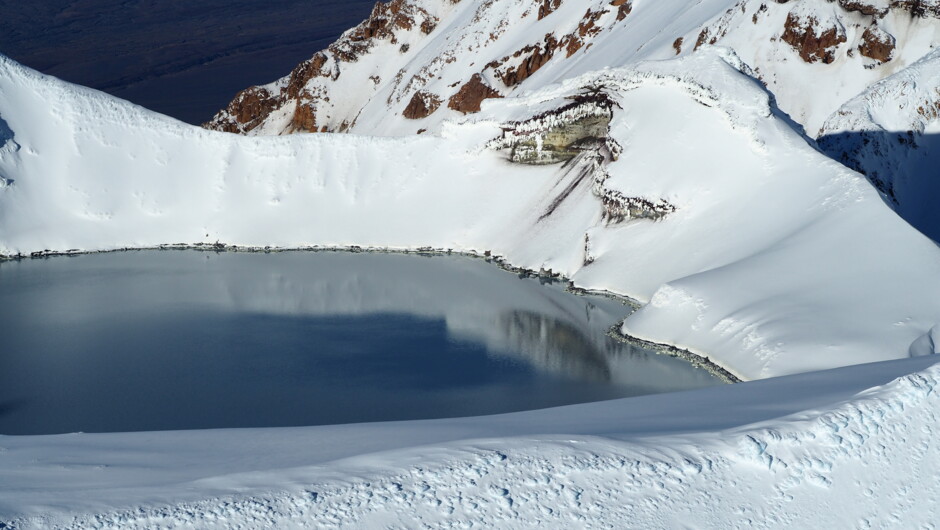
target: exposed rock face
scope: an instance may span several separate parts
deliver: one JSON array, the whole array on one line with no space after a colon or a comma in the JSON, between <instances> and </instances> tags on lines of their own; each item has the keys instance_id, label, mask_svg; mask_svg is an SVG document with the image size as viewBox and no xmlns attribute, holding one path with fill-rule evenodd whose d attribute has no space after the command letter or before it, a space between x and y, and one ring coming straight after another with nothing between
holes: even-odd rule
<instances>
[{"instance_id":1,"label":"exposed rock face","mask_svg":"<svg viewBox=\"0 0 940 530\"><path fill-rule=\"evenodd\" d=\"M215 115L212 120L204 124L204 128L244 134L251 131L260 125L276 110L291 104L296 105L289 124L282 133L313 131L345 130L350 126L349 122L318 125L318 112L324 97L323 90L309 90L312 81L317 78L334 81L340 77L343 63L354 63L362 56L370 52L378 41L398 42L397 32L417 30L422 34L430 34L440 21L423 9L406 0L392 0L387 3L377 3L368 19L346 33L326 50L317 53L310 59L299 64L284 81L263 87L255 86L241 91L226 108Z\"/></svg>"},{"instance_id":2,"label":"exposed rock face","mask_svg":"<svg viewBox=\"0 0 940 530\"><path fill-rule=\"evenodd\" d=\"M448 102L448 107L464 114L479 112L483 99L498 98L503 97L498 91L486 84L480 74L474 74L469 81L462 86L459 91L450 98Z\"/></svg>"},{"instance_id":3,"label":"exposed rock face","mask_svg":"<svg viewBox=\"0 0 940 530\"><path fill-rule=\"evenodd\" d=\"M510 150L509 158L512 162L533 165L547 165L568 161L585 151L594 149L608 141L609 125L616 104L603 92L597 89L572 97L572 102L551 111L540 114L523 122L507 124L504 128L504 136L490 144L493 148ZM619 153L619 147L609 147L610 157L615 160Z\"/></svg>"},{"instance_id":4,"label":"exposed rock face","mask_svg":"<svg viewBox=\"0 0 940 530\"><path fill-rule=\"evenodd\" d=\"M346 62L354 62L361 56L369 52L374 45L376 40L387 40L393 44L397 44L396 30L409 31L417 25L423 34L429 34L435 29L439 21L424 10L404 0L392 0L387 3L377 2L369 18L328 48L340 60Z\"/></svg>"},{"instance_id":5,"label":"exposed rock face","mask_svg":"<svg viewBox=\"0 0 940 530\"><path fill-rule=\"evenodd\" d=\"M527 46L517 51L512 55L490 63L485 67L493 70L496 76L500 78L507 87L512 87L520 83L532 75L551 59L555 52L560 47L558 39L552 34L547 34L542 43ZM520 61L512 61L520 58ZM507 65L517 63L512 66Z\"/></svg>"},{"instance_id":6,"label":"exposed rock face","mask_svg":"<svg viewBox=\"0 0 940 530\"><path fill-rule=\"evenodd\" d=\"M291 132L318 132L315 113L315 109L310 102L299 102L296 106L294 113L291 120Z\"/></svg>"},{"instance_id":7,"label":"exposed rock face","mask_svg":"<svg viewBox=\"0 0 940 530\"><path fill-rule=\"evenodd\" d=\"M834 52L839 45L846 42L845 30L840 26L820 27L820 23L815 17L803 17L791 11L787 18L781 38L795 49L806 63L813 63L820 61L826 64L832 63L835 58Z\"/></svg>"},{"instance_id":8,"label":"exposed rock face","mask_svg":"<svg viewBox=\"0 0 940 530\"><path fill-rule=\"evenodd\" d=\"M895 48L895 40L893 36L885 32L876 26L871 26L865 30L862 37L862 41L859 46L859 52L865 56L883 63L892 59Z\"/></svg>"},{"instance_id":9,"label":"exposed rock face","mask_svg":"<svg viewBox=\"0 0 940 530\"><path fill-rule=\"evenodd\" d=\"M619 21L624 19L628 15L632 12L632 0L612 0L610 4L611 6L618 7L618 10L616 20Z\"/></svg>"},{"instance_id":10,"label":"exposed rock face","mask_svg":"<svg viewBox=\"0 0 940 530\"><path fill-rule=\"evenodd\" d=\"M593 11L589 9L584 15L575 31L560 38L551 33L545 35L542 42L524 47L511 55L491 62L486 65L509 88L517 85L528 78L550 61L558 50L565 49L566 57L570 57L584 46L586 42L601 32L604 28L598 23L602 17L611 11L605 10ZM625 7L629 10L630 3L619 4L621 9Z\"/></svg>"},{"instance_id":11,"label":"exposed rock face","mask_svg":"<svg viewBox=\"0 0 940 530\"><path fill-rule=\"evenodd\" d=\"M562 0L543 0L539 8L538 17L538 21L544 18L553 12L560 7Z\"/></svg>"},{"instance_id":12,"label":"exposed rock face","mask_svg":"<svg viewBox=\"0 0 940 530\"><path fill-rule=\"evenodd\" d=\"M307 117L301 117L296 114L292 119L292 131L310 131L314 129L297 125L302 122L308 124L315 123L316 106L310 93L302 92L304 86L314 77L330 77L334 73L325 67L329 59L324 53L319 52L310 59L301 63L291 72L285 85L277 94L264 87L251 87L240 92L233 100L226 109L220 112L203 127L229 132L244 133L252 130L263 122L272 111L293 100L297 102L298 111L302 106Z\"/></svg>"},{"instance_id":13,"label":"exposed rock face","mask_svg":"<svg viewBox=\"0 0 940 530\"><path fill-rule=\"evenodd\" d=\"M251 87L238 93L225 111L231 118L206 127L218 130L235 133L249 131L258 126L269 113L276 108L277 100L267 89L256 87Z\"/></svg>"},{"instance_id":14,"label":"exposed rock face","mask_svg":"<svg viewBox=\"0 0 940 530\"><path fill-rule=\"evenodd\" d=\"M509 160L514 163L533 165L546 165L562 163L563 185L539 219L550 217L568 197L580 190L588 190L599 200L603 219L609 223L618 223L633 219L659 219L676 210L675 206L662 199L652 199L628 196L604 185L609 177L606 167L617 160L622 150L621 146L609 136L609 126L616 104L600 87L588 87L585 92L569 98L572 102L524 121L510 123L503 127L504 135L490 142L489 147L496 149L509 149ZM589 256L589 242L585 241L586 256Z\"/></svg>"},{"instance_id":15,"label":"exposed rock face","mask_svg":"<svg viewBox=\"0 0 940 530\"><path fill-rule=\"evenodd\" d=\"M618 223L632 218L641 219L659 219L676 210L675 206L662 199L654 201L640 197L629 197L616 190L605 190L601 197L604 210L604 217L608 223Z\"/></svg>"},{"instance_id":16,"label":"exposed rock face","mask_svg":"<svg viewBox=\"0 0 940 530\"><path fill-rule=\"evenodd\" d=\"M940 18L940 3L935 0L892 0L891 7L904 9L910 12L913 16L920 17L929 17Z\"/></svg>"},{"instance_id":17,"label":"exposed rock face","mask_svg":"<svg viewBox=\"0 0 940 530\"><path fill-rule=\"evenodd\" d=\"M510 157L513 162L534 165L542 165L553 164L570 160L585 150L594 147L606 137L611 116L594 115L579 118L550 127L541 134L522 139L512 147Z\"/></svg>"},{"instance_id":18,"label":"exposed rock face","mask_svg":"<svg viewBox=\"0 0 940 530\"><path fill-rule=\"evenodd\" d=\"M684 38L680 37L673 42L673 48L675 49L676 55L680 54L682 50L683 39Z\"/></svg>"},{"instance_id":19,"label":"exposed rock face","mask_svg":"<svg viewBox=\"0 0 940 530\"><path fill-rule=\"evenodd\" d=\"M839 4L844 10L859 12L865 15L871 16L882 17L886 15L889 9L888 3L883 0L839 0Z\"/></svg>"},{"instance_id":20,"label":"exposed rock face","mask_svg":"<svg viewBox=\"0 0 940 530\"><path fill-rule=\"evenodd\" d=\"M434 94L422 90L415 93L403 113L404 117L410 119L421 119L427 117L438 109L442 101L439 97Z\"/></svg>"}]
</instances>

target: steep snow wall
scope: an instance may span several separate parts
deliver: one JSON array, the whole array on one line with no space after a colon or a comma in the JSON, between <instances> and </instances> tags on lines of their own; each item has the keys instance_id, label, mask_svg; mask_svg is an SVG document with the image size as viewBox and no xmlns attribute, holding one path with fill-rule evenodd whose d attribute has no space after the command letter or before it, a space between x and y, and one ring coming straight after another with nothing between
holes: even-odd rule
<instances>
[{"instance_id":1,"label":"steep snow wall","mask_svg":"<svg viewBox=\"0 0 940 530\"><path fill-rule=\"evenodd\" d=\"M707 356L745 379L907 356L911 344L940 320L940 250L891 213L864 179L819 154L781 118L764 90L731 65L744 66L733 56L712 49L675 61L588 74L519 99L501 99L462 123L445 123L441 134L399 139L327 134L248 138L193 128L92 91L41 76L4 58L0 64L0 116L8 129L0 155L0 174L7 183L0 191L0 252L5 254L142 247L176 243L290 247L354 245L411 249L425 246L499 255L516 266L559 272L586 288L605 289L652 302L625 322L624 330L641 338L674 344ZM520 121L555 107L589 86L602 86L619 105L610 124L610 136L623 150L607 167L603 188L625 196L667 201L677 209L658 221L634 218L611 223L591 179L573 165L525 166L508 162L504 153L486 148L507 120Z\"/></svg>"}]
</instances>

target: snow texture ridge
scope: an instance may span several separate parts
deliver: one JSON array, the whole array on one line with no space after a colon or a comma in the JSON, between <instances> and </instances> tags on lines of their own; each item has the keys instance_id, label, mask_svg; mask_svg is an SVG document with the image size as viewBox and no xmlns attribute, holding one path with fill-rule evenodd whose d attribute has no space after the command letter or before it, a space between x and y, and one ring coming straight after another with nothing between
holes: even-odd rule
<instances>
[{"instance_id":1,"label":"snow texture ridge","mask_svg":"<svg viewBox=\"0 0 940 530\"><path fill-rule=\"evenodd\" d=\"M14 528L228 528L232 527L273 528L428 527L568 525L666 527L697 525L739 528L821 525L835 527L927 526L936 518L937 460L932 457L940 369L936 365L855 395L849 400L826 408L712 433L620 437L614 422L602 436L549 435L473 440L375 454L318 466L278 471L290 477L291 485L260 494L237 493L210 499L69 516L46 514L7 521ZM192 486L204 488L264 482L264 474L246 473L195 481ZM794 379L789 392L803 384ZM576 407L586 411L600 404ZM709 401L708 391L696 395ZM526 418L525 412L507 417Z\"/></svg>"}]
</instances>

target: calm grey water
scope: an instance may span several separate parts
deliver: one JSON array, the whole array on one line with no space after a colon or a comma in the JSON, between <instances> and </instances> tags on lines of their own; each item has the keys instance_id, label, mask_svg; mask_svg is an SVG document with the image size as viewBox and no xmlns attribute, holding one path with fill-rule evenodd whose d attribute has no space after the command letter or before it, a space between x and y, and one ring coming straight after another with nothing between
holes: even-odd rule
<instances>
[{"instance_id":1,"label":"calm grey water","mask_svg":"<svg viewBox=\"0 0 940 530\"><path fill-rule=\"evenodd\" d=\"M26 434L309 425L491 414L721 384L715 377L680 360L629 347L604 335L606 330L631 310L616 300L572 295L557 285L542 285L536 279L521 279L481 260L452 256L299 252L266 254L183 251L139 251L0 263L0 434Z\"/></svg>"}]
</instances>

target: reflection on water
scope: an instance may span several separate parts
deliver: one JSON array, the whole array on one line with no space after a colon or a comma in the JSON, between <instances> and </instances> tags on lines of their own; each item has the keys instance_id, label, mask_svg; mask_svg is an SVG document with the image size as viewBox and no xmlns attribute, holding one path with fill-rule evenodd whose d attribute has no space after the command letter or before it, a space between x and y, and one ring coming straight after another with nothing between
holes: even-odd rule
<instances>
[{"instance_id":1,"label":"reflection on water","mask_svg":"<svg viewBox=\"0 0 940 530\"><path fill-rule=\"evenodd\" d=\"M606 352L573 324L550 316L529 311L508 311L500 315L497 333L505 337L507 351L519 353L527 361L539 369L566 377L587 381L607 383L612 379L608 360L619 353L619 344L610 344L614 340L605 337Z\"/></svg>"},{"instance_id":2,"label":"reflection on water","mask_svg":"<svg viewBox=\"0 0 940 530\"><path fill-rule=\"evenodd\" d=\"M176 251L144 251L0 263L0 321L5 322L0 344L0 433L12 434L306 425L489 414L721 384L715 377L680 360L652 353L607 337L606 331L629 312L629 307L609 298L571 295L558 285L545 285L507 273L484 261L455 256L423 257L410 255L293 252L265 254Z\"/></svg>"}]
</instances>

